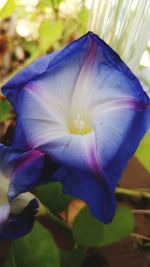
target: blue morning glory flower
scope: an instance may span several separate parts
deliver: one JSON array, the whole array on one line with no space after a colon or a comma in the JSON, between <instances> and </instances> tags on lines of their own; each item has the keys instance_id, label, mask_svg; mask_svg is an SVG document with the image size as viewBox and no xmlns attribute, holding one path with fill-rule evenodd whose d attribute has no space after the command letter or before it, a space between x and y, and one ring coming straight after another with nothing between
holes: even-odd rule
<instances>
[{"instance_id":1,"label":"blue morning glory flower","mask_svg":"<svg viewBox=\"0 0 150 267\"><path fill-rule=\"evenodd\" d=\"M63 49L43 57L27 67L5 84L3 88L3 92L12 104L15 110L17 119L13 147L17 149L36 149L44 153L60 167L51 173L51 180L58 180L63 183L65 193L70 194L87 202L93 215L99 220L105 223L111 221L115 211L115 196L114 192L118 181L128 161L132 156L141 140L149 127L150 121L150 100L142 88L138 80L120 58L107 44L94 34L90 32L81 38L69 44Z\"/></svg>"}]
</instances>

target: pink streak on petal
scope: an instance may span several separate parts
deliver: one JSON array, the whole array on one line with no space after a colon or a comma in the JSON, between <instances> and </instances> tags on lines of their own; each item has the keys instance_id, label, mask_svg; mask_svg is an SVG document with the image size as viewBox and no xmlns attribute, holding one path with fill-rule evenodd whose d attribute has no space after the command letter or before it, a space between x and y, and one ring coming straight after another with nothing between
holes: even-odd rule
<instances>
[{"instance_id":1,"label":"pink streak on petal","mask_svg":"<svg viewBox=\"0 0 150 267\"><path fill-rule=\"evenodd\" d=\"M97 152L96 144L96 140L94 132L93 133L87 136L88 137L83 140L85 140L84 145L86 160L91 170L95 177L99 182L103 188L106 201L104 203L104 207L103 205L104 210L104 214L107 219L109 209L109 205L112 194L114 194L114 189L112 189L109 186L107 179L104 174L102 168L101 169L99 158Z\"/></svg>"},{"instance_id":2,"label":"pink streak on petal","mask_svg":"<svg viewBox=\"0 0 150 267\"><path fill-rule=\"evenodd\" d=\"M130 98L128 99L127 97L127 99L117 100L115 101L117 106L118 103L120 107L127 107L127 108L129 107L134 108L140 111L145 110L143 109L147 108L148 105L137 100L133 98L134 99Z\"/></svg>"},{"instance_id":3,"label":"pink streak on petal","mask_svg":"<svg viewBox=\"0 0 150 267\"><path fill-rule=\"evenodd\" d=\"M93 108L92 113L95 115L100 112L108 112L117 110L126 109L130 109L128 108L134 109L140 111L144 111L142 110L149 109L150 107L150 105L145 103L141 103L141 102L134 98L128 97L123 97L125 98L120 98L112 100L110 100L100 103L95 107Z\"/></svg>"},{"instance_id":4,"label":"pink streak on petal","mask_svg":"<svg viewBox=\"0 0 150 267\"><path fill-rule=\"evenodd\" d=\"M36 83L31 81L32 82L27 83L25 87L25 89L31 90L31 91L39 89L38 88L38 86L36 86Z\"/></svg>"},{"instance_id":5,"label":"pink streak on petal","mask_svg":"<svg viewBox=\"0 0 150 267\"><path fill-rule=\"evenodd\" d=\"M91 69L95 61L97 49L97 45L95 41L94 42L93 38L90 38L89 45L84 61L82 68L83 71L88 72L86 71L91 71Z\"/></svg>"},{"instance_id":6,"label":"pink streak on petal","mask_svg":"<svg viewBox=\"0 0 150 267\"><path fill-rule=\"evenodd\" d=\"M95 136L94 132L88 135L87 136L86 138L84 135L84 145L86 160L88 164L88 165L94 174L97 175L101 172L99 159L98 158L96 147L96 143Z\"/></svg>"},{"instance_id":7,"label":"pink streak on petal","mask_svg":"<svg viewBox=\"0 0 150 267\"><path fill-rule=\"evenodd\" d=\"M92 144L89 148L89 161L91 165L91 167L94 173L97 174L100 172L100 168L98 159L96 150L96 146L94 142L93 147Z\"/></svg>"},{"instance_id":8,"label":"pink streak on petal","mask_svg":"<svg viewBox=\"0 0 150 267\"><path fill-rule=\"evenodd\" d=\"M31 163L38 159L44 156L44 153L40 151L36 150L32 150L34 151L28 153L28 152L24 154L24 157L20 158L19 162L17 164L12 172L13 175L15 175L15 173L27 166L33 164Z\"/></svg>"}]
</instances>

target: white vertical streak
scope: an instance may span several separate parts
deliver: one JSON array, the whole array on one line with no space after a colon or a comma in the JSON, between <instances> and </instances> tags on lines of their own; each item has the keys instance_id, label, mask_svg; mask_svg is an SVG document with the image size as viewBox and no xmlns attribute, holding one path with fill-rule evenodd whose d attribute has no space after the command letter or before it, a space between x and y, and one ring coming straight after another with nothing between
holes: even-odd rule
<instances>
[{"instance_id":1,"label":"white vertical streak","mask_svg":"<svg viewBox=\"0 0 150 267\"><path fill-rule=\"evenodd\" d=\"M88 23L88 30L95 32L97 34L116 50L116 51L129 66L135 72L139 63L150 36L150 0L107 0L93 0Z\"/></svg>"}]
</instances>

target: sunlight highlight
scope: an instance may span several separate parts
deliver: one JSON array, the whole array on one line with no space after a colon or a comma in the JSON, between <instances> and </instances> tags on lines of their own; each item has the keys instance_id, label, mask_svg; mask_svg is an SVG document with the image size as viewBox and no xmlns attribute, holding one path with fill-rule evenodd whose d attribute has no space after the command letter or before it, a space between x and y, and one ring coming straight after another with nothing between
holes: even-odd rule
<instances>
[{"instance_id":1,"label":"sunlight highlight","mask_svg":"<svg viewBox=\"0 0 150 267\"><path fill-rule=\"evenodd\" d=\"M0 9L2 9L4 5L5 5L7 0L1 0L0 3Z\"/></svg>"}]
</instances>

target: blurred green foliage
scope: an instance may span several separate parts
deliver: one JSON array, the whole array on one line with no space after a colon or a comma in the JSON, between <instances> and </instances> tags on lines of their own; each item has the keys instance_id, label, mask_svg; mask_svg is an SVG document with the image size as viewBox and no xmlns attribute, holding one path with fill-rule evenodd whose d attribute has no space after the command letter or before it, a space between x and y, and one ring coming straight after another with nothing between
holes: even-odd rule
<instances>
[{"instance_id":1,"label":"blurred green foliage","mask_svg":"<svg viewBox=\"0 0 150 267\"><path fill-rule=\"evenodd\" d=\"M50 20L46 19L41 24L39 28L39 39L41 52L45 53L48 49L48 48L61 39L62 34L63 30L63 25L61 20L60 19L55 22L56 23L51 23ZM56 30L53 30L54 29Z\"/></svg>"},{"instance_id":2,"label":"blurred green foliage","mask_svg":"<svg viewBox=\"0 0 150 267\"><path fill-rule=\"evenodd\" d=\"M150 170L150 129L147 134L146 134L144 138L141 142L137 150L136 155L136 156L138 159L149 172Z\"/></svg>"},{"instance_id":3,"label":"blurred green foliage","mask_svg":"<svg viewBox=\"0 0 150 267\"><path fill-rule=\"evenodd\" d=\"M59 250L56 245L54 240L50 232L40 224L39 223L35 223L33 230L33 231L24 237L17 240L13 241L7 260L4 267L41 267L41 266L46 267L60 267L60 263Z\"/></svg>"},{"instance_id":4,"label":"blurred green foliage","mask_svg":"<svg viewBox=\"0 0 150 267\"><path fill-rule=\"evenodd\" d=\"M85 252L84 254L83 250L78 248L79 249L75 249L68 252L61 251L60 255L61 257L61 267L80 267L84 261L85 257Z\"/></svg>"},{"instance_id":5,"label":"blurred green foliage","mask_svg":"<svg viewBox=\"0 0 150 267\"><path fill-rule=\"evenodd\" d=\"M116 214L112 222L107 225L101 223L92 216L87 206L81 209L74 221L73 226L70 230L71 230L76 244L80 247L101 247L118 241L126 237L133 232L135 224L133 215L130 209L126 207L117 208ZM36 196L40 199L42 203L48 207L51 212L58 213L62 211L67 210L67 208L73 198L64 194L62 185L58 182L50 182L49 184L40 186L36 190Z\"/></svg>"},{"instance_id":6,"label":"blurred green foliage","mask_svg":"<svg viewBox=\"0 0 150 267\"><path fill-rule=\"evenodd\" d=\"M48 207L51 212L57 213L65 210L66 209L73 198L73 197L66 195L64 195L63 191L63 187L61 183L59 182L51 182L47 184L37 187L36 191L36 195L41 201L44 205Z\"/></svg>"},{"instance_id":7,"label":"blurred green foliage","mask_svg":"<svg viewBox=\"0 0 150 267\"><path fill-rule=\"evenodd\" d=\"M131 233L133 232L135 224L133 215L130 209L126 207L121 207L117 208L116 213L111 223L107 224L108 225L103 224L98 221L90 214L89 210L86 206L79 214L76 218L73 224L73 233L76 243L81 246L88 247L100 247L114 243L126 237Z\"/></svg>"},{"instance_id":8,"label":"blurred green foliage","mask_svg":"<svg viewBox=\"0 0 150 267\"><path fill-rule=\"evenodd\" d=\"M61 47L67 43L69 39L74 39L80 36L86 32L86 27L88 16L89 11L86 6L84 0L82 0L80 4L74 4L71 10L65 11L65 1L59 0L46 0L32 1L30 5L26 4L20 0L7 0L5 4L0 11L0 19L8 18L12 15L10 23L13 21L14 25L14 29L13 30L17 32L15 43L19 42L22 46L26 42L30 42L31 40L41 49L40 53L44 53L50 49L51 50L57 47ZM13 31L11 34L12 41L13 39ZM63 7L59 5L64 4ZM60 44L56 44L57 41ZM24 25L21 24L24 23Z\"/></svg>"},{"instance_id":9,"label":"blurred green foliage","mask_svg":"<svg viewBox=\"0 0 150 267\"><path fill-rule=\"evenodd\" d=\"M0 11L0 19L4 19L9 17L12 13L14 10L16 6L16 1L14 0L7 0L5 5L4 5Z\"/></svg>"},{"instance_id":10,"label":"blurred green foliage","mask_svg":"<svg viewBox=\"0 0 150 267\"><path fill-rule=\"evenodd\" d=\"M76 245L73 249L66 251L59 250L50 232L43 226L37 222L35 224L32 232L27 235L12 242L11 248L4 267L26 267L30 266L35 267L40 267L41 265L44 267L81 267L83 263L87 256L86 250L91 247L102 247L120 240L126 237L133 231L134 227L134 221L133 216L129 208L123 207L118 208L115 216L111 224L105 225L99 222L93 217L91 215L87 207L84 207L80 212L76 218L74 222L72 230Z\"/></svg>"},{"instance_id":11,"label":"blurred green foliage","mask_svg":"<svg viewBox=\"0 0 150 267\"><path fill-rule=\"evenodd\" d=\"M0 122L5 122L6 120L11 119L13 115L12 116L12 111L11 106L8 101L7 101L4 99L0 99Z\"/></svg>"}]
</instances>

